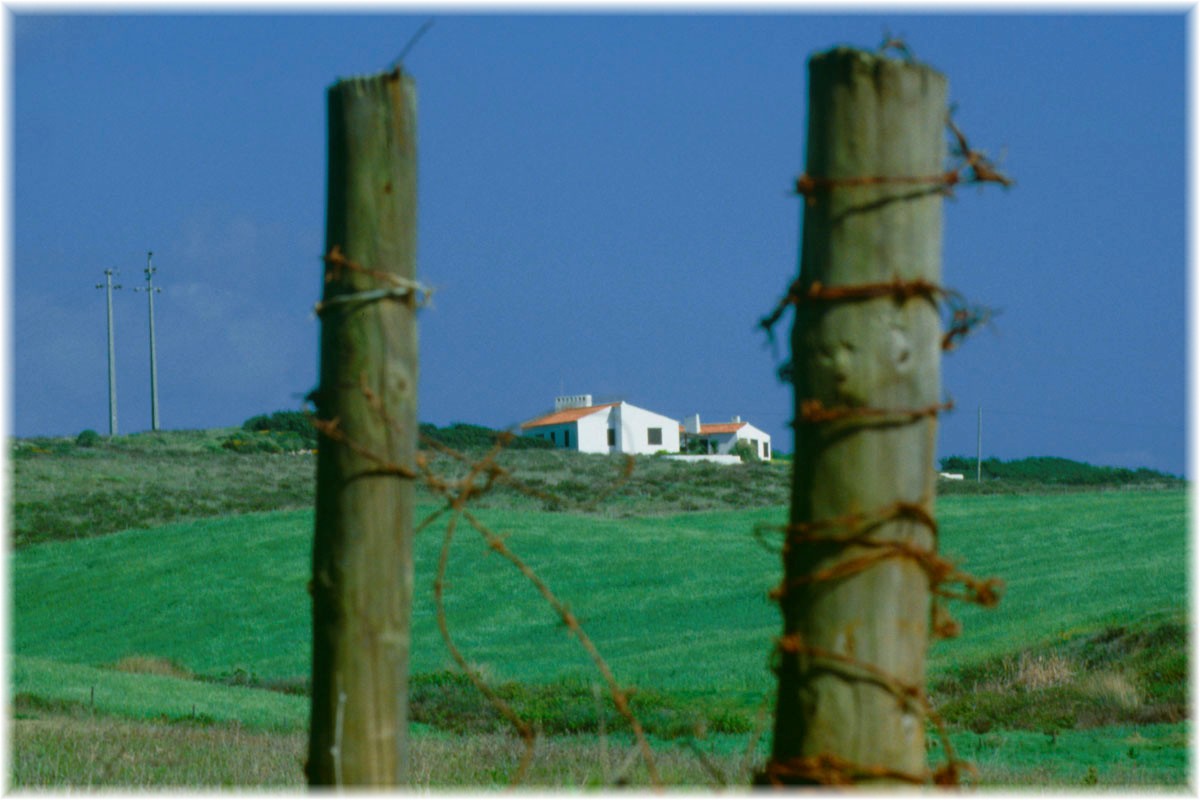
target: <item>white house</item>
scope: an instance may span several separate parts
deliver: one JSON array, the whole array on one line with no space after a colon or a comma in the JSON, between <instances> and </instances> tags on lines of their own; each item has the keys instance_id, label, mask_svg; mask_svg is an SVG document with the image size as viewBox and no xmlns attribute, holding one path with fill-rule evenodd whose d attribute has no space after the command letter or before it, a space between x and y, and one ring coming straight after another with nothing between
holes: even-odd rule
<instances>
[{"instance_id":1,"label":"white house","mask_svg":"<svg viewBox=\"0 0 1200 800\"><path fill-rule=\"evenodd\" d=\"M677 453L680 449L680 427L677 420L634 406L623 401L594 405L592 395L559 396L555 402L555 411L524 423L520 426L523 435L548 439L554 446L589 453L612 453L653 454L662 451Z\"/></svg>"},{"instance_id":2,"label":"white house","mask_svg":"<svg viewBox=\"0 0 1200 800\"><path fill-rule=\"evenodd\" d=\"M738 441L747 441L762 460L770 460L772 456L771 436L737 416L731 422L702 424L698 413L685 419L680 431L685 445L692 442L702 453L723 454L731 454Z\"/></svg>"}]
</instances>

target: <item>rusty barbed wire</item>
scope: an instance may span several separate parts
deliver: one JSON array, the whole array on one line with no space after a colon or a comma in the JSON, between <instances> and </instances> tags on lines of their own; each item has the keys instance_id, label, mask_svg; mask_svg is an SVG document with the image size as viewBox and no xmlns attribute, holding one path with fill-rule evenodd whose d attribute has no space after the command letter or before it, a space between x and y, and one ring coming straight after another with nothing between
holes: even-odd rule
<instances>
[{"instance_id":1,"label":"rusty barbed wire","mask_svg":"<svg viewBox=\"0 0 1200 800\"><path fill-rule=\"evenodd\" d=\"M444 597L450 545L461 520L480 534L490 550L504 557L532 584L590 657L605 681L617 711L629 722L653 788L665 788L643 728L630 706L628 690L620 686L607 663L570 608L557 597L543 579L505 544L504 539L468 510L466 504L502 483L521 494L563 507L578 506L589 511L622 487L632 475L636 462L628 455L616 479L585 504L578 504L525 483L495 461L514 437L505 431L483 457L476 460L423 434L417 435L422 444L468 467L465 476L450 480L433 471L430 458L420 450L414 454L413 466L401 465L355 440L343 427L340 418L322 419L314 412L308 412L309 421L327 440L345 447L374 466L363 474L389 475L419 482L444 503L414 526L414 536L449 514L433 590L439 632L452 658L472 684L514 728L525 747L508 786L515 787L524 780L535 751L537 733L487 683L454 642L446 615ZM347 271L357 273L390 285L383 288L336 295L316 305L318 316L335 305L376 302L388 298L403 298L414 310L428 304L432 290L422 284L349 261L335 245L324 258L326 284L341 279ZM405 435L404 427L390 414L382 397L369 386L365 372L361 374L357 387L368 407L393 434ZM320 398L319 389L309 399Z\"/></svg>"},{"instance_id":2,"label":"rusty barbed wire","mask_svg":"<svg viewBox=\"0 0 1200 800\"><path fill-rule=\"evenodd\" d=\"M322 420L312 416L311 421L322 433L376 465L376 471L408 479L417 479L445 503L414 526L414 534L428 528L442 516L450 514L434 586L434 596L439 630L451 656L468 679L516 730L526 748L510 781L510 788L523 782L534 753L536 733L487 683L469 662L454 642L445 613L444 593L449 547L460 521L464 521L482 536L489 549L507 559L537 590L588 654L604 679L617 711L629 722L652 785L659 789L664 787L643 727L630 705L628 691L619 685L611 669L570 608L557 597L543 579L505 544L504 537L494 531L466 508L469 501L491 491L497 483L503 483L529 496L571 507L592 508L598 500L618 490L632 476L634 461L629 457L615 480L587 504L576 504L564 498L523 483L495 461L512 437L501 435L491 450L476 460L425 435L419 438L439 452L469 466L467 474L455 480L445 479L433 470L427 457L420 453L415 457L416 469L402 467L354 442L335 421ZM385 424L399 432L401 428L379 406L378 398L365 384L360 387L369 405L378 411Z\"/></svg>"},{"instance_id":3,"label":"rusty barbed wire","mask_svg":"<svg viewBox=\"0 0 1200 800\"><path fill-rule=\"evenodd\" d=\"M861 301L890 297L899 304L914 299L924 299L934 304L947 317L947 328L941 340L941 350L948 351L955 349L976 329L991 322L999 312L989 307L971 304L958 292L923 279L905 280L896 277L889 281L851 285L826 286L819 281L813 281L807 286L799 279L793 282L773 310L759 320L758 327L765 331L770 343L774 345L774 328L788 308L812 304Z\"/></svg>"},{"instance_id":4,"label":"rusty barbed wire","mask_svg":"<svg viewBox=\"0 0 1200 800\"><path fill-rule=\"evenodd\" d=\"M785 577L767 596L780 604L796 587L843 580L893 560L906 560L918 566L926 576L930 598L930 636L948 639L961 633L961 625L949 615L943 600L961 600L990 608L1000 601L1004 583L996 578L981 579L966 573L938 553L939 528L932 512L933 480L917 502L899 500L875 511L780 526L758 525L754 530L755 539L766 548L765 533L783 533L783 544L776 550L785 561ZM946 760L939 768L911 774L880 765L857 764L829 752L778 761L772 756L755 778L756 785L802 784L851 785L861 780L886 779L917 785L958 785L962 775L975 769L956 754L944 722L921 686L907 685L876 665L804 641L796 632L777 638L773 656L802 656L825 664L847 680L867 681L890 693L933 724ZM774 328L789 307L818 306L890 298L899 305L915 300L931 302L948 317L940 348L945 352L954 349L976 328L990 321L996 311L967 303L959 293L924 279L901 279L830 287L802 275L759 323L774 346ZM795 180L795 191L812 207L822 194L838 187L927 184L932 192L951 196L955 185L993 183L1009 188L1014 183L979 151L974 150L953 120L951 108L946 121L959 162L938 174L922 176L865 176L831 177L803 174ZM938 415L953 408L952 400L912 410L826 405L818 398L798 398L796 425L827 426L850 420L860 424L916 424L928 419L931 440ZM828 565L801 575L787 575L786 560L792 549L804 546L830 548ZM926 548L903 540L873 538L880 527L904 521L926 528L932 543ZM894 48L911 60L911 52L903 41L886 34L878 53ZM794 383L792 360L778 366L780 378ZM893 199L912 200L926 195L919 191Z\"/></svg>"},{"instance_id":5,"label":"rusty barbed wire","mask_svg":"<svg viewBox=\"0 0 1200 800\"><path fill-rule=\"evenodd\" d=\"M841 549L856 547L868 549L868 553L837 562L822 570L785 579L767 596L780 603L792 589L804 585L841 580L890 560L901 558L915 562L927 576L931 596L930 631L934 638L951 638L961 633L961 625L949 616L938 597L968 601L989 607L999 602L1004 583L995 577L982 580L959 570L955 564L937 553L938 526L932 514L929 500L913 503L899 501L872 514L855 514L807 523L795 523L782 526L758 525L755 534L774 530L786 534L781 556L794 547L806 544L834 545ZM879 766L857 764L828 753L781 762L770 758L755 781L776 786L798 781L830 785L850 785L861 779L888 778L914 784L957 785L960 775L975 768L957 755L945 724L922 687L906 684L877 666L845 654L807 643L797 632L776 638L775 652L803 656L832 665L844 679L869 682L886 691L933 723L947 763L916 776ZM926 527L934 541L927 549L903 541L870 539L870 534L887 523L906 520ZM960 593L944 589L945 584L961 583L965 588ZM840 531L829 535L821 535L828 530Z\"/></svg>"},{"instance_id":6,"label":"rusty barbed wire","mask_svg":"<svg viewBox=\"0 0 1200 800\"><path fill-rule=\"evenodd\" d=\"M902 36L895 36L889 30L885 28L883 34L883 39L876 51L876 54L881 56L892 50L900 54L907 64L915 62L915 55L911 48Z\"/></svg>"},{"instance_id":7,"label":"rusty barbed wire","mask_svg":"<svg viewBox=\"0 0 1200 800\"><path fill-rule=\"evenodd\" d=\"M952 197L954 187L960 185L996 183L1008 188L1014 185L1014 181L998 170L983 152L971 148L966 137L952 119L952 113L947 113L946 126L955 140L954 154L961 162L935 174L919 176L857 176L839 177L813 176L805 173L796 178L794 184L795 193L805 197L807 205L812 206L818 202L818 195L834 188L894 185L929 185L931 193L937 193Z\"/></svg>"},{"instance_id":8,"label":"rusty barbed wire","mask_svg":"<svg viewBox=\"0 0 1200 800\"><path fill-rule=\"evenodd\" d=\"M509 787L514 788L522 783L534 756L537 736L535 730L526 722L496 693L470 664L455 643L448 624L444 601L445 575L448 567L450 547L458 522L463 513L460 506L452 515L447 525L439 558L437 575L434 582L434 593L437 625L446 646L452 658L474 686L500 713L515 729L523 742L524 749L516 769L510 778Z\"/></svg>"},{"instance_id":9,"label":"rusty barbed wire","mask_svg":"<svg viewBox=\"0 0 1200 800\"><path fill-rule=\"evenodd\" d=\"M427 466L423 467L426 486L447 499L447 508L452 508L455 515L452 522L460 516L483 537L488 547L509 561L535 588L587 653L604 679L617 710L630 724L653 787L664 788L641 723L630 707L628 693L618 683L611 669L570 608L558 598L543 579L525 562L509 548L502 537L465 508L471 497L484 494L501 479L513 488L530 490L530 496L571 505L564 500L550 493L528 487L513 478L509 472L495 463L495 457L504 449L508 439L502 436L494 448L481 461L473 462L467 475L457 481L448 482L436 476ZM532 740L524 738L527 725L519 720L511 709L506 713L496 701L499 697L488 689L480 676L464 667L464 671L481 692L497 705L526 741L526 755L510 785L519 785L532 754ZM628 458L624 470L602 495L610 494L626 481L632 472L633 460ZM450 452L456 460L469 461L465 455L443 445L438 448L440 452ZM439 623L446 639L449 630L444 623L444 609L439 603ZM444 581L444 562L440 565L437 587L439 595ZM485 475L488 481L482 486L474 482L479 475ZM448 525L446 547L452 534ZM466 664L465 659L459 662L461 667Z\"/></svg>"},{"instance_id":10,"label":"rusty barbed wire","mask_svg":"<svg viewBox=\"0 0 1200 800\"><path fill-rule=\"evenodd\" d=\"M784 559L793 548L807 545L866 550L811 573L784 578L767 596L781 603L794 587L843 580L891 560L904 559L916 564L925 573L930 593L930 635L936 638L951 638L961 633L961 625L949 615L941 599L962 600L990 608L999 602L1004 583L996 578L980 579L966 573L938 553L938 526L932 511L932 485L918 502L898 501L869 513L854 513L832 518L777 526L762 524L755 527L755 538L765 546L764 534L773 531L785 534L779 554ZM803 782L831 785L850 785L860 780L885 778L913 784L956 785L962 775L975 769L957 756L944 723L921 687L906 685L875 665L807 643L794 633L776 640L775 653L801 655L836 666L846 680L868 680L913 707L934 725L947 763L916 776L881 766L856 764L829 753L777 762L772 756L756 778L757 783L775 785ZM915 424L927 418L932 423L942 412L953 408L953 401L908 410L847 406L827 406L815 397L800 400L797 424L824 426L850 420L860 424ZM929 299L952 294L930 282L897 280L828 289L816 283L803 292L792 291L779 308L799 302L852 302L890 295L902 303L915 298ZM905 541L872 539L873 533L888 523L907 521L928 529L933 542L925 549ZM963 334L953 327L942 340L956 342ZM764 322L774 325L782 311L778 311ZM960 327L974 321L965 315L960 315ZM945 587L960 584L958 592ZM929 424L931 438L935 427Z\"/></svg>"},{"instance_id":11,"label":"rusty barbed wire","mask_svg":"<svg viewBox=\"0 0 1200 800\"><path fill-rule=\"evenodd\" d=\"M377 288L338 294L324 299L316 303L313 310L320 317L331 308L353 304L365 304L389 298L405 301L411 308L423 308L432 302L433 289L418 282L391 273L365 267L345 257L339 245L334 245L322 259L326 265L324 280L326 284L341 280L346 272L353 272L365 275L385 285Z\"/></svg>"},{"instance_id":12,"label":"rusty barbed wire","mask_svg":"<svg viewBox=\"0 0 1200 800\"><path fill-rule=\"evenodd\" d=\"M801 403L799 422L810 424L822 424L845 420L853 420L859 422L873 422L877 424L901 424L914 421L924 417L937 417L941 412L952 410L954 406L953 401L933 404L927 407L912 409L887 409L862 406L839 406L827 407L818 399L809 399Z\"/></svg>"},{"instance_id":13,"label":"rusty barbed wire","mask_svg":"<svg viewBox=\"0 0 1200 800\"><path fill-rule=\"evenodd\" d=\"M438 450L470 464L468 473L456 481L445 480L430 469L428 457L417 454L417 470L402 468L356 444L337 425L313 417L313 424L326 435L377 465L379 472L409 479L419 477L424 485L447 502L414 527L414 534L427 528L443 515L450 513L434 585L434 595L438 627L452 658L473 685L517 731L525 748L519 764L510 781L510 786L515 787L523 781L534 753L536 733L487 683L468 661L454 642L445 613L444 593L449 547L460 520L465 521L482 536L490 549L508 560L532 583L589 655L605 680L617 711L629 722L653 787L662 789L663 785L642 726L629 704L629 693L617 683L611 669L574 614L550 589L543 579L505 544L504 539L465 508L472 498L488 493L500 479L516 489L530 489L531 496L568 505L575 505L564 498L525 486L511 477L507 470L494 462L507 442L502 438L481 460L471 461L464 455L439 443ZM632 470L628 466L603 494L608 495L627 479Z\"/></svg>"}]
</instances>

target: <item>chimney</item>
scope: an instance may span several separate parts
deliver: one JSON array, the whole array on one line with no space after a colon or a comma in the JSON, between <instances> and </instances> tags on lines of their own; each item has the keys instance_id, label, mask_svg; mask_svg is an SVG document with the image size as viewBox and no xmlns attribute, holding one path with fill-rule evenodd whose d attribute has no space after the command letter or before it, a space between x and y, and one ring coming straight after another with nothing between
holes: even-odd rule
<instances>
[{"instance_id":1,"label":"chimney","mask_svg":"<svg viewBox=\"0 0 1200 800\"><path fill-rule=\"evenodd\" d=\"M615 441L613 446L611 452L626 452L626 443L622 412L624 403L619 401L610 411L609 420L609 425L614 431L614 437Z\"/></svg>"},{"instance_id":2,"label":"chimney","mask_svg":"<svg viewBox=\"0 0 1200 800\"><path fill-rule=\"evenodd\" d=\"M557 412L566 409L591 407L592 403L592 394L578 394L580 395L560 396L555 398L555 411Z\"/></svg>"},{"instance_id":3,"label":"chimney","mask_svg":"<svg viewBox=\"0 0 1200 800\"><path fill-rule=\"evenodd\" d=\"M741 423L742 421L740 415L735 415L733 418L732 422L737 423Z\"/></svg>"},{"instance_id":4,"label":"chimney","mask_svg":"<svg viewBox=\"0 0 1200 800\"><path fill-rule=\"evenodd\" d=\"M699 434L701 429L700 415L697 413L685 418L684 421L684 429L686 433L693 434Z\"/></svg>"}]
</instances>

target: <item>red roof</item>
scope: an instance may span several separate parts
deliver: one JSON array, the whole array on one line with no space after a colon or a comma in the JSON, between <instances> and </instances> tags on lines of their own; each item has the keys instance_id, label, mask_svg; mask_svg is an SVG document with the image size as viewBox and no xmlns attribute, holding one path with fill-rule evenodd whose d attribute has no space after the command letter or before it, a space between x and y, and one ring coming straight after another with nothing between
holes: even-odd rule
<instances>
[{"instance_id":1,"label":"red roof","mask_svg":"<svg viewBox=\"0 0 1200 800\"><path fill-rule=\"evenodd\" d=\"M745 422L730 422L727 423L701 424L699 435L711 435L735 433L749 423ZM686 432L684 427L681 424L680 428L681 432Z\"/></svg>"},{"instance_id":2,"label":"red roof","mask_svg":"<svg viewBox=\"0 0 1200 800\"><path fill-rule=\"evenodd\" d=\"M701 434L719 434L734 433L749 423L743 422L731 422L729 423L702 424L700 430Z\"/></svg>"},{"instance_id":3,"label":"red roof","mask_svg":"<svg viewBox=\"0 0 1200 800\"><path fill-rule=\"evenodd\" d=\"M618 402L614 402L590 407L564 409L521 424L521 428L526 429L573 422L604 409L618 405Z\"/></svg>"}]
</instances>

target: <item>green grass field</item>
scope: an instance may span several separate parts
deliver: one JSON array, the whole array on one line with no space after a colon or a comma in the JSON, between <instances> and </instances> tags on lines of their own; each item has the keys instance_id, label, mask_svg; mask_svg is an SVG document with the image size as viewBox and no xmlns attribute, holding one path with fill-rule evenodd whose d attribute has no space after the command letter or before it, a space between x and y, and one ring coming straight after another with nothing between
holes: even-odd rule
<instances>
[{"instance_id":1,"label":"green grass field","mask_svg":"<svg viewBox=\"0 0 1200 800\"><path fill-rule=\"evenodd\" d=\"M1187 495L1177 490L950 496L938 501L943 550L974 574L1004 577L1009 589L998 609L952 608L965 625L963 637L932 646L929 679L964 754L980 761L983 785L1181 785L1186 779ZM128 726L185 726L217 735L229 727L292 739L279 767L293 778L230 778L260 785L301 785L296 737L306 724L306 698L261 687L302 689L309 665L310 510L211 517L115 534L25 545L12 556L12 682L18 717L14 763L16 785L56 783L33 768L29 751L55 720L64 741L107 718ZM663 753L683 753L677 780L697 786L716 779L678 738L701 722L712 732L702 741L732 783L745 785L757 709L774 684L767 663L780 620L765 594L779 576L778 558L753 539L753 526L785 520L783 506L634 516L553 512L514 505L479 512L575 611L623 684L639 686L639 706ZM549 730L565 731L547 740L571 761L600 750L591 727L603 712L590 693L596 670L529 583L464 526L454 541L446 595L451 631L468 658ZM435 625L431 583L443 532L434 526L418 537L412 666L419 746L434 754L463 707L475 708L478 720L456 734L461 747L489 747L496 761L486 769L446 774L444 757L430 756L429 784L469 785L506 780L505 764L516 763L497 721L438 678L452 667ZM90 753L89 782L146 785L104 754ZM536 782L562 786L602 785L606 772L598 766L589 775L543 772ZM170 666L160 676L124 671L135 659ZM611 733L614 759L622 733Z\"/></svg>"}]
</instances>

